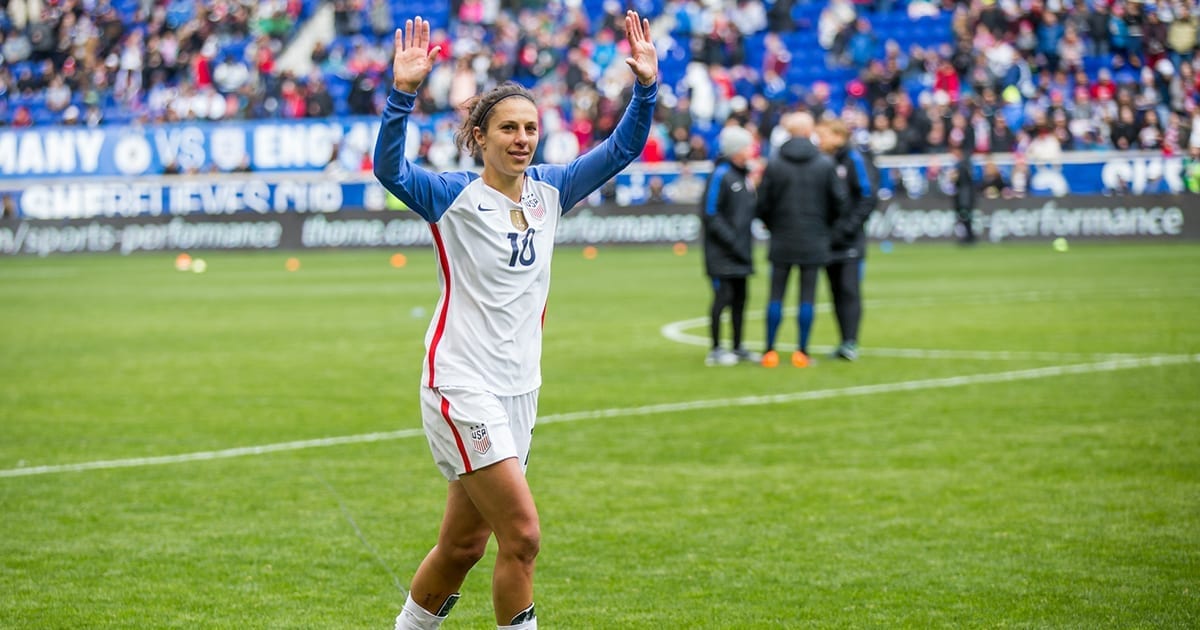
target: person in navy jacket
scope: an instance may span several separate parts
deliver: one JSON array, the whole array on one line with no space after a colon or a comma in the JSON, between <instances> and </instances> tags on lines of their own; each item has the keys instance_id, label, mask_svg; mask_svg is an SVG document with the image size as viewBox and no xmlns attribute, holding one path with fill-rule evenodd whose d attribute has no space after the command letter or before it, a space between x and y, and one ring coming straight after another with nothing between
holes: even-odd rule
<instances>
[{"instance_id":1,"label":"person in navy jacket","mask_svg":"<svg viewBox=\"0 0 1200 630\"><path fill-rule=\"evenodd\" d=\"M838 218L832 229L831 258L826 270L841 338L841 342L832 354L833 358L855 361L858 357L858 336L862 315L861 283L865 267L866 243L865 224L877 204L867 159L850 141L850 131L840 119L821 121L816 128L821 150L833 158L837 176L845 182L849 200L847 211Z\"/></svg>"},{"instance_id":2,"label":"person in navy jacket","mask_svg":"<svg viewBox=\"0 0 1200 630\"><path fill-rule=\"evenodd\" d=\"M418 88L429 73L440 48L429 49L430 27L419 16L395 32L394 81L383 116L374 156L374 173L382 185L430 224L442 291L425 337L426 351L420 388L422 419L435 463L448 481L448 496L438 540L417 570L395 627L400 630L437 628L458 598L458 591L469 571L482 557L493 533L499 543L493 578L493 605L498 627L526 630L538 627L533 604L533 573L541 539L538 515L525 475L541 380L542 328L550 282L550 264L560 217L641 155L648 136L657 93L658 62L647 21L631 10L624 19L630 54L626 61L636 78L631 101L610 138L567 165L530 165L539 140L539 111L531 94L518 84L505 84L467 101L456 139L459 148L483 159L483 172L430 172L404 158L406 133Z\"/></svg>"},{"instance_id":3,"label":"person in navy jacket","mask_svg":"<svg viewBox=\"0 0 1200 630\"><path fill-rule=\"evenodd\" d=\"M701 205L705 270L711 280L714 295L710 310L711 347L705 361L706 365L734 365L740 362L757 362L762 359L742 347L744 315L747 297L747 279L753 272L752 246L753 240L751 226L756 214L756 199L753 185L748 173L749 161L755 140L750 132L738 125L729 125L722 130L718 139L720 157L708 181ZM732 346L729 350L722 347L720 341L721 315L727 309L731 312Z\"/></svg>"}]
</instances>

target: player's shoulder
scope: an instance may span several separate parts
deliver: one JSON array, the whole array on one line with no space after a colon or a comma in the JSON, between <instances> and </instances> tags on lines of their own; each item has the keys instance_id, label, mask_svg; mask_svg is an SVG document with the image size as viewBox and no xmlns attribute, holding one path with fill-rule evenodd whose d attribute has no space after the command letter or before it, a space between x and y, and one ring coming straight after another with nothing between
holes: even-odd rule
<instances>
[{"instance_id":1,"label":"player's shoulder","mask_svg":"<svg viewBox=\"0 0 1200 630\"><path fill-rule=\"evenodd\" d=\"M722 161L718 161L714 167L711 176L714 181L724 182L729 180L731 175L736 175L736 171L731 166L728 162Z\"/></svg>"},{"instance_id":2,"label":"player's shoulder","mask_svg":"<svg viewBox=\"0 0 1200 630\"><path fill-rule=\"evenodd\" d=\"M526 175L532 181L548 185L558 189L562 189L566 174L566 166L555 164L537 164L526 169Z\"/></svg>"},{"instance_id":3,"label":"player's shoulder","mask_svg":"<svg viewBox=\"0 0 1200 630\"><path fill-rule=\"evenodd\" d=\"M487 194L483 181L478 173L467 171L455 171L442 174L459 186L457 193L447 206L447 213L457 208L468 208L473 209L475 205L485 198Z\"/></svg>"},{"instance_id":4,"label":"player's shoulder","mask_svg":"<svg viewBox=\"0 0 1200 630\"><path fill-rule=\"evenodd\" d=\"M531 189L538 195L549 201L551 197L557 198L561 196L563 191L567 184L567 170L565 166L554 164L541 164L527 168L526 174L532 184Z\"/></svg>"}]
</instances>

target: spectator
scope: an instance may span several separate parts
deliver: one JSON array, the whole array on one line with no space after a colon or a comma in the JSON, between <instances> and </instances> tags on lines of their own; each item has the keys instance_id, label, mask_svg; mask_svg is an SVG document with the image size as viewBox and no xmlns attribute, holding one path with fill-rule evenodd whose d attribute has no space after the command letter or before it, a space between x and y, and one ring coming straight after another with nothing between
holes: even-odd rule
<instances>
[{"instance_id":1,"label":"spectator","mask_svg":"<svg viewBox=\"0 0 1200 630\"><path fill-rule=\"evenodd\" d=\"M1029 124L1038 114L1063 150L1146 145L1185 153L1193 131L1192 114L1200 102L1194 67L1197 25L1195 1L1142 3L1099 0L1033 2L982 0L973 8L964 3L909 1L906 10L915 17L943 15L943 6L955 5L951 20L923 23L922 43L905 50L897 42L862 39L884 29L876 12L858 12L853 1L834 0L813 20L818 44L830 48L834 65L859 64L858 77L837 75L833 82L798 79L811 69L794 67L803 50L793 47L813 35L804 30L784 41L778 34L794 26L789 2L759 3L674 0L664 10L674 36L681 40L679 75L665 82L660 122L682 109L687 120L666 123L660 136L663 159L712 158L706 143L730 117L770 134L781 110L803 108L819 116L866 110L860 144L882 143L884 153L943 151L948 143L967 141L969 153L1001 152L1019 147L1024 151L1039 135ZM306 116L313 100L323 101L320 84L307 79L302 86L276 66L275 59L300 14L300 1L269 0L254 6L220 0L163 3L149 0L127 10L105 1L83 11L75 0L41 4L25 17L26 2L8 4L12 25L0 26L0 101L20 97L34 123L63 120L50 114L74 103L81 111L80 120L99 125L116 100L123 117L152 122L235 116L244 118L285 115L297 97ZM609 2L596 17L573 5L529 12L529 3L470 2L464 21L451 14L448 28L430 34L441 46L440 60L418 98L416 118L431 116L424 126L452 111L453 103L515 75L563 107L563 124L586 150L613 129L624 87L603 73L621 57L619 3ZM350 91L339 111L373 115L381 104L388 71L386 43L375 39L391 16L381 0L338 0L334 5L338 28L362 43L348 45L343 39L314 47L310 57L325 79L347 82ZM1120 105L1133 109L1133 135L1117 111ZM1158 137L1142 124L1152 109L1157 119ZM10 123L18 105L7 101L2 116ZM329 103L316 102L313 114L327 112ZM479 23L496 24L484 39ZM936 31L952 35L946 39L925 38ZM1111 49L1117 58L1091 57ZM293 81L284 100L282 82ZM222 103L206 87L214 83ZM880 113L889 124L877 129Z\"/></svg>"},{"instance_id":2,"label":"spectator","mask_svg":"<svg viewBox=\"0 0 1200 630\"><path fill-rule=\"evenodd\" d=\"M377 84L377 80L364 73L355 77L348 98L348 110L353 115L374 115L378 113L374 97Z\"/></svg>"},{"instance_id":3,"label":"spectator","mask_svg":"<svg viewBox=\"0 0 1200 630\"><path fill-rule=\"evenodd\" d=\"M1126 58L1133 67L1142 67L1144 59L1144 42L1145 28L1141 2L1130 2L1125 5L1123 19L1126 29Z\"/></svg>"},{"instance_id":4,"label":"spectator","mask_svg":"<svg viewBox=\"0 0 1200 630\"><path fill-rule=\"evenodd\" d=\"M213 82L218 91L223 94L236 93L250 80L249 68L242 62L236 59L232 54L226 53L219 64L213 70Z\"/></svg>"},{"instance_id":5,"label":"spectator","mask_svg":"<svg viewBox=\"0 0 1200 630\"><path fill-rule=\"evenodd\" d=\"M1036 37L1037 41L1036 49L1046 68L1053 72L1058 69L1060 57L1059 52L1059 44L1063 40L1065 31L1058 19L1057 14L1051 11L1044 11L1037 29Z\"/></svg>"},{"instance_id":6,"label":"spectator","mask_svg":"<svg viewBox=\"0 0 1200 630\"><path fill-rule=\"evenodd\" d=\"M780 33L785 33L792 32L795 28L795 23L791 15L792 8L794 3L793 0L775 0L768 11L768 28L771 32Z\"/></svg>"},{"instance_id":7,"label":"spectator","mask_svg":"<svg viewBox=\"0 0 1200 630\"><path fill-rule=\"evenodd\" d=\"M1083 58L1086 51L1086 47L1082 39L1074 27L1067 27L1064 32L1062 40L1058 41L1057 51L1060 66L1070 71L1081 70L1083 67Z\"/></svg>"},{"instance_id":8,"label":"spectator","mask_svg":"<svg viewBox=\"0 0 1200 630\"><path fill-rule=\"evenodd\" d=\"M1087 55L1092 56L1107 56L1111 50L1109 33L1110 23L1109 7L1106 1L1088 2L1089 8L1085 22L1087 26Z\"/></svg>"},{"instance_id":9,"label":"spectator","mask_svg":"<svg viewBox=\"0 0 1200 630\"><path fill-rule=\"evenodd\" d=\"M1179 13L1175 16L1168 28L1167 37L1167 46L1169 57L1174 67L1182 69L1185 65L1190 66L1194 58L1194 53L1198 43L1198 31L1200 31L1200 19L1193 13L1189 2L1183 2L1178 5Z\"/></svg>"},{"instance_id":10,"label":"spectator","mask_svg":"<svg viewBox=\"0 0 1200 630\"><path fill-rule=\"evenodd\" d=\"M1196 194L1200 194L1200 144L1191 147L1187 157L1183 160L1182 171L1186 190L1191 193Z\"/></svg>"},{"instance_id":11,"label":"spectator","mask_svg":"<svg viewBox=\"0 0 1200 630\"><path fill-rule=\"evenodd\" d=\"M321 74L313 71L308 77L304 92L305 102L305 115L310 118L325 118L333 115L335 110L333 98L326 86Z\"/></svg>"},{"instance_id":12,"label":"spectator","mask_svg":"<svg viewBox=\"0 0 1200 630\"><path fill-rule=\"evenodd\" d=\"M1123 4L1113 4L1107 25L1108 39L1109 47L1113 53L1124 56L1129 54L1130 50L1130 37L1128 25L1125 19L1125 8Z\"/></svg>"},{"instance_id":13,"label":"spectator","mask_svg":"<svg viewBox=\"0 0 1200 630\"><path fill-rule=\"evenodd\" d=\"M838 36L849 25L854 23L856 19L856 12L852 4L847 0L831 0L819 14L817 26L818 42L821 47L830 52L836 57L841 55L842 50L835 50L835 44Z\"/></svg>"},{"instance_id":14,"label":"spectator","mask_svg":"<svg viewBox=\"0 0 1200 630\"><path fill-rule=\"evenodd\" d=\"M1141 126L1137 133L1137 144L1139 148L1146 150L1157 150L1163 148L1163 133L1156 110L1150 109L1144 112Z\"/></svg>"},{"instance_id":15,"label":"spectator","mask_svg":"<svg viewBox=\"0 0 1200 630\"><path fill-rule=\"evenodd\" d=\"M55 113L63 112L71 103L72 95L71 89L66 83L64 79L61 75L56 75L51 78L48 86L45 91L45 105L48 110Z\"/></svg>"},{"instance_id":16,"label":"spectator","mask_svg":"<svg viewBox=\"0 0 1200 630\"><path fill-rule=\"evenodd\" d=\"M897 145L897 134L886 115L881 113L876 115L873 119L869 145L871 154L876 155L892 154Z\"/></svg>"},{"instance_id":17,"label":"spectator","mask_svg":"<svg viewBox=\"0 0 1200 630\"><path fill-rule=\"evenodd\" d=\"M848 43L848 55L853 66L860 69L865 68L870 61L879 55L878 46L878 39L872 29L870 22L864 18L858 18L854 24L854 32L851 36Z\"/></svg>"},{"instance_id":18,"label":"spectator","mask_svg":"<svg viewBox=\"0 0 1200 630\"><path fill-rule=\"evenodd\" d=\"M372 31L377 39L382 39L390 36L393 32L395 27L391 11L391 3L386 0L370 0L370 7L369 11L370 21ZM437 45L435 41L433 45Z\"/></svg>"},{"instance_id":19,"label":"spectator","mask_svg":"<svg viewBox=\"0 0 1200 630\"><path fill-rule=\"evenodd\" d=\"M1049 125L1044 124L1037 127L1025 151L1028 161L1035 163L1055 163L1061 159L1062 149L1062 144Z\"/></svg>"},{"instance_id":20,"label":"spectator","mask_svg":"<svg viewBox=\"0 0 1200 630\"><path fill-rule=\"evenodd\" d=\"M1007 198L1011 196L1012 192L1004 178L999 168L993 160L989 159L984 162L982 178L980 182L980 187L983 194L987 199Z\"/></svg>"},{"instance_id":21,"label":"spectator","mask_svg":"<svg viewBox=\"0 0 1200 630\"><path fill-rule=\"evenodd\" d=\"M286 78L281 82L279 91L280 115L284 118L294 119L305 117L308 107L308 103L303 89L291 78Z\"/></svg>"}]
</instances>

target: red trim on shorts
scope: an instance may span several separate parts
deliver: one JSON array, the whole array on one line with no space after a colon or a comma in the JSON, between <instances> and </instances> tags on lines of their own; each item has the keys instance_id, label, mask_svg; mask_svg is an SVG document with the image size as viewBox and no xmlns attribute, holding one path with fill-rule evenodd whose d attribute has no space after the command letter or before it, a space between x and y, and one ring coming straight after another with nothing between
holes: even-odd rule
<instances>
[{"instance_id":1,"label":"red trim on shorts","mask_svg":"<svg viewBox=\"0 0 1200 630\"><path fill-rule=\"evenodd\" d=\"M451 282L449 266L440 232L436 224L430 223L430 228L435 242L441 274L443 278L444 287L441 311L438 316L438 322L430 346L428 354L428 366L429 378L427 386L433 389L435 372L435 357L438 346L445 329L451 292Z\"/></svg>"},{"instance_id":2,"label":"red trim on shorts","mask_svg":"<svg viewBox=\"0 0 1200 630\"><path fill-rule=\"evenodd\" d=\"M541 314L540 323L542 328L544 329L544 325L547 307L547 303L544 303L543 310Z\"/></svg>"},{"instance_id":3,"label":"red trim on shorts","mask_svg":"<svg viewBox=\"0 0 1200 630\"><path fill-rule=\"evenodd\" d=\"M440 395L441 399L441 412L443 417L453 433L457 447L464 463L465 473L472 473L472 467L463 442L460 435L450 417L449 410L450 405L448 399Z\"/></svg>"}]
</instances>

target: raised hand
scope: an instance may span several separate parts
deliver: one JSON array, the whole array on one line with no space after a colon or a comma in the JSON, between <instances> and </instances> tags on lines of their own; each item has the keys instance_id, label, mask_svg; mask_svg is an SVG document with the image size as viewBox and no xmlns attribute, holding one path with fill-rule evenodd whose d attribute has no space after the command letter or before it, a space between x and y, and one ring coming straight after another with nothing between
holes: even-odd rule
<instances>
[{"instance_id":1,"label":"raised hand","mask_svg":"<svg viewBox=\"0 0 1200 630\"><path fill-rule=\"evenodd\" d=\"M435 58L440 51L440 45L428 51L430 39L430 25L419 16L414 19L406 20L404 28L395 29L394 40L393 80L395 89L409 93L415 93L422 82L432 69Z\"/></svg>"},{"instance_id":2,"label":"raised hand","mask_svg":"<svg viewBox=\"0 0 1200 630\"><path fill-rule=\"evenodd\" d=\"M630 45L630 56L625 61L632 69L640 83L647 86L651 85L657 80L658 72L658 56L651 38L649 21L640 17L636 11L629 10L625 17L625 23L627 38Z\"/></svg>"}]
</instances>

